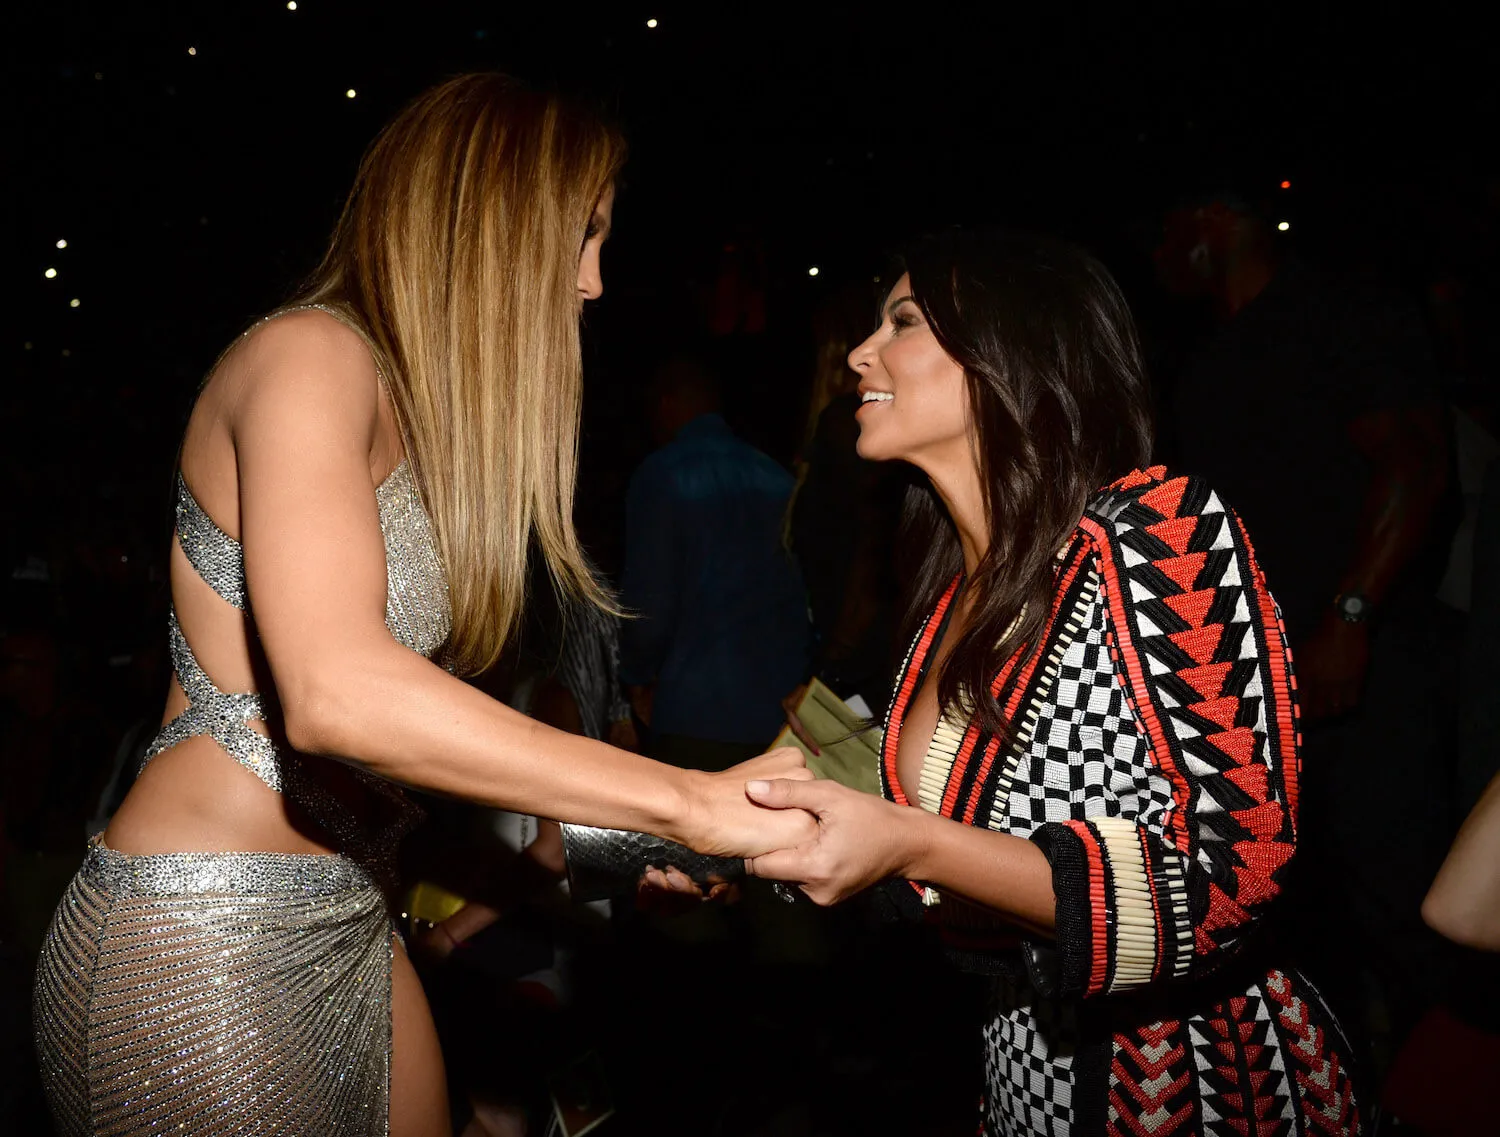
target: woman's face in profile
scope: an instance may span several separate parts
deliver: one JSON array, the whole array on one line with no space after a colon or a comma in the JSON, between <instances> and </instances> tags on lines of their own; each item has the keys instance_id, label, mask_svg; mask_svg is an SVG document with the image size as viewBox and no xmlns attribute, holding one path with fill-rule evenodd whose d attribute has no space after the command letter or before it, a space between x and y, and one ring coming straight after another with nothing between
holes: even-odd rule
<instances>
[{"instance_id":1,"label":"woman's face in profile","mask_svg":"<svg viewBox=\"0 0 1500 1137\"><path fill-rule=\"evenodd\" d=\"M614 186L609 186L601 196L588 226L580 256L577 285L581 305L585 300L598 300L603 291L601 260L602 245L609 235L612 222L612 207L615 194Z\"/></svg>"},{"instance_id":2,"label":"woman's face in profile","mask_svg":"<svg viewBox=\"0 0 1500 1137\"><path fill-rule=\"evenodd\" d=\"M934 464L970 460L968 398L963 368L943 350L911 294L909 275L903 275L889 293L878 329L849 354L849 366L861 377L857 388L863 399L855 415L860 428L857 452L869 460L901 459L930 471Z\"/></svg>"}]
</instances>

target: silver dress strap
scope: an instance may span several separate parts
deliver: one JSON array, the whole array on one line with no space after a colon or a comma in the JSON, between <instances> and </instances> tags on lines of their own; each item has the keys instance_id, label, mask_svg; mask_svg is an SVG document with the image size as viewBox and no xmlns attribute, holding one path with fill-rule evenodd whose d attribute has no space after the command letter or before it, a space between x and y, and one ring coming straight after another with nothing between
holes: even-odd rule
<instances>
[{"instance_id":1,"label":"silver dress strap","mask_svg":"<svg viewBox=\"0 0 1500 1137\"><path fill-rule=\"evenodd\" d=\"M209 735L229 754L274 790L282 790L282 780L276 745L270 739L250 728L249 720L266 718L263 698L257 693L225 693L214 685L193 655L173 610L169 615L170 654L176 675L189 701L189 706L160 730L151 743L141 761L141 769L159 753L191 737Z\"/></svg>"},{"instance_id":2,"label":"silver dress strap","mask_svg":"<svg viewBox=\"0 0 1500 1137\"><path fill-rule=\"evenodd\" d=\"M243 612L247 607L242 546L221 529L200 505L179 472L177 483L176 529L180 545L196 572L222 598Z\"/></svg>"}]
</instances>

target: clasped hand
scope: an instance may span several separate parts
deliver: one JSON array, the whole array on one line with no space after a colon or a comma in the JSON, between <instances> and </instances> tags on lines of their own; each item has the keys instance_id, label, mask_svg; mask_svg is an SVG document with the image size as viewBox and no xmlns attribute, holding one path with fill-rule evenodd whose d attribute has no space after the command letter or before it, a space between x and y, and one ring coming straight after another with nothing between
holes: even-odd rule
<instances>
[{"instance_id":1,"label":"clasped hand","mask_svg":"<svg viewBox=\"0 0 1500 1137\"><path fill-rule=\"evenodd\" d=\"M752 807L725 810L732 832L721 831L707 843L726 854L744 856L747 874L793 884L821 906L837 903L888 877L907 874L920 844L912 811L829 780L814 780L797 749L782 748L713 776L716 790L737 789L740 802ZM732 892L721 883L713 883L708 892L681 872L652 869L641 882L643 890L711 900Z\"/></svg>"}]
</instances>

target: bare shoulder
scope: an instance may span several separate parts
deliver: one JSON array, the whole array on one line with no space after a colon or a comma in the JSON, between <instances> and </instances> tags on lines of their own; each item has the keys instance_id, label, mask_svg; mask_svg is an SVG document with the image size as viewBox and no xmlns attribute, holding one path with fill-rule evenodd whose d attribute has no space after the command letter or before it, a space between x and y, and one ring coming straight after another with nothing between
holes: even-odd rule
<instances>
[{"instance_id":1,"label":"bare shoulder","mask_svg":"<svg viewBox=\"0 0 1500 1137\"><path fill-rule=\"evenodd\" d=\"M373 426L380 400L379 374L370 350L360 335L336 318L315 308L287 313L251 328L220 365L227 406L232 417L300 408L313 412L335 412L340 419L365 416Z\"/></svg>"}]
</instances>

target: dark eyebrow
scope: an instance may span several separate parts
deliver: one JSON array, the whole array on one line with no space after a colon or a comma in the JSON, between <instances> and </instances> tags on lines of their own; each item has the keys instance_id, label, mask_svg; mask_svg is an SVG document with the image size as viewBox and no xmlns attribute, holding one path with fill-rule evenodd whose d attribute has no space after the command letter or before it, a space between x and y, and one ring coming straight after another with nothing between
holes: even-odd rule
<instances>
[{"instance_id":1,"label":"dark eyebrow","mask_svg":"<svg viewBox=\"0 0 1500 1137\"><path fill-rule=\"evenodd\" d=\"M908 294L888 301L886 305L886 310L887 314L893 312L901 303L908 302L915 304L914 296Z\"/></svg>"}]
</instances>

